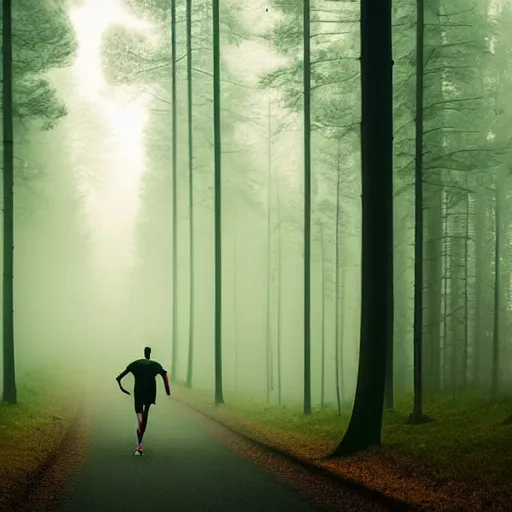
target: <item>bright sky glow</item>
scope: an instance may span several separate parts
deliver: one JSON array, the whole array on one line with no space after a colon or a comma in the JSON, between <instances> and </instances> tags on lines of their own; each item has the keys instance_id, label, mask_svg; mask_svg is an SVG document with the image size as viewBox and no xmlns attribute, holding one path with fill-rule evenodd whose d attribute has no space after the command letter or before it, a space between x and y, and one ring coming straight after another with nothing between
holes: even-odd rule
<instances>
[{"instance_id":1,"label":"bright sky glow","mask_svg":"<svg viewBox=\"0 0 512 512\"><path fill-rule=\"evenodd\" d=\"M100 156L100 164L82 174L80 186L85 196L87 217L93 241L94 263L108 272L110 279L115 279L115 272L120 279L133 264L134 250L134 230L140 205L141 177L145 169L145 158L142 132L147 116L146 106L147 97L143 92L134 94L134 87L108 86L102 73L100 49L102 35L111 24L120 24L126 27L145 32L150 36L150 25L124 12L120 0L88 0L84 6L71 9L70 16L76 32L79 48L74 66L79 94L86 101L94 105L99 114L97 121L103 132L107 132L107 139L87 150Z\"/></svg>"}]
</instances>

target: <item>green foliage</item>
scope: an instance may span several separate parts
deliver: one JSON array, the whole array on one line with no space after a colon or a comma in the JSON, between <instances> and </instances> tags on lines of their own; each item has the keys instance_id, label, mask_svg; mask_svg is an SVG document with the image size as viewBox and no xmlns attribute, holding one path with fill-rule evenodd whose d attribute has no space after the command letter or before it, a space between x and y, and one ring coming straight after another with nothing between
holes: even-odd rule
<instances>
[{"instance_id":1,"label":"green foliage","mask_svg":"<svg viewBox=\"0 0 512 512\"><path fill-rule=\"evenodd\" d=\"M351 244L345 244L345 237L354 225L354 207L347 204L357 195L358 182L355 178L358 172L359 153L360 107L359 17L359 5L326 3L319 0L312 0L311 5L311 61L310 74L313 183L314 216L326 222L330 230L334 228L337 201L341 202L340 214L343 219L341 224L343 258L348 257ZM265 37L272 49L286 59L286 63L260 76L259 87L278 91L284 107L291 111L290 120L303 113L304 97L303 28L303 2L283 2L276 0L272 4L281 16ZM340 150L341 183L340 198L335 198L338 160L338 146Z\"/></svg>"},{"instance_id":2,"label":"green foliage","mask_svg":"<svg viewBox=\"0 0 512 512\"><path fill-rule=\"evenodd\" d=\"M358 91L359 71L358 48L358 25L353 7L341 5L334 10L322 9L320 3L314 2L311 20L311 65L312 127L326 136L338 139L350 133L358 132L357 123L359 116L359 98ZM276 7L285 15L265 37L277 52L290 58L287 64L269 72L261 77L260 87L280 90L283 94L285 106L295 112L301 111L303 103L303 68L302 53L303 35L302 10L286 3L276 2ZM325 26L329 28L316 28Z\"/></svg>"},{"instance_id":3,"label":"green foliage","mask_svg":"<svg viewBox=\"0 0 512 512\"><path fill-rule=\"evenodd\" d=\"M44 75L50 69L63 67L71 65L76 49L76 42L73 30L65 8L67 3L60 1L34 2L30 0L17 0L13 5L13 114L18 126L25 126L25 122L34 122L45 130L51 129L59 119L67 114L66 106L59 100L56 92Z\"/></svg>"},{"instance_id":4,"label":"green foliage","mask_svg":"<svg viewBox=\"0 0 512 512\"><path fill-rule=\"evenodd\" d=\"M282 19L276 24L271 32L265 36L266 38L275 49L282 55L290 55L294 54L296 49L302 44L303 34L303 28L300 16L290 16Z\"/></svg>"},{"instance_id":5,"label":"green foliage","mask_svg":"<svg viewBox=\"0 0 512 512\"><path fill-rule=\"evenodd\" d=\"M108 82L115 84L151 83L158 76L164 73L169 74L170 66L166 59L167 55L163 48L156 49L152 48L144 34L119 25L113 25L104 32L101 46L103 70L104 75Z\"/></svg>"},{"instance_id":6,"label":"green foliage","mask_svg":"<svg viewBox=\"0 0 512 512\"><path fill-rule=\"evenodd\" d=\"M104 33L102 41L102 55L104 72L109 82L116 84L136 84L161 83L165 80L170 81L171 55L171 19L170 2L166 0L131 0L127 3L134 15L143 17L153 25L152 34L158 36L158 43L154 46L149 42L146 34L119 26L112 26ZM212 23L211 2L206 0L192 1L192 37L194 66L196 75L201 66L210 68L212 57ZM248 37L248 32L238 18L241 7L229 4L221 6L221 44L238 44ZM185 43L185 11L183 2L178 2L176 26L177 33L178 63L184 63ZM227 77L228 71L223 68L223 76Z\"/></svg>"},{"instance_id":7,"label":"green foliage","mask_svg":"<svg viewBox=\"0 0 512 512\"><path fill-rule=\"evenodd\" d=\"M51 87L50 83L45 78L26 76L22 80L16 81L15 88L14 118L22 124L26 121L34 121L38 122L43 130L51 130L59 119L67 115L67 111L66 106L58 100L56 89Z\"/></svg>"},{"instance_id":8,"label":"green foliage","mask_svg":"<svg viewBox=\"0 0 512 512\"><path fill-rule=\"evenodd\" d=\"M171 1L159 0L126 0L126 5L133 14L147 19L149 18L158 20L163 23L170 24L171 12Z\"/></svg>"},{"instance_id":9,"label":"green foliage","mask_svg":"<svg viewBox=\"0 0 512 512\"><path fill-rule=\"evenodd\" d=\"M171 138L170 127L171 47L170 2L154 0L135 0L128 3L135 15L143 16L153 24L152 33L159 38L154 45L145 33L114 25L104 34L102 42L102 54L104 71L109 83L150 86L152 99L151 111L159 115L159 119L153 118L151 124L162 125L162 130L150 130L150 153L157 158L168 158L170 153L168 142ZM211 123L206 121L212 120L212 35L211 2L203 0L192 2L192 40L194 117L197 121L194 127L194 138L200 138L196 141L194 159L197 169L206 166L211 154L203 149L211 145ZM180 126L186 126L186 59L184 2L179 2L177 6L177 70L178 122ZM234 82L232 74L225 64L221 51L222 96L230 101L223 103L223 109L229 109L227 115L222 116L223 139L233 128L233 121L242 109L239 100L245 96L245 90ZM221 32L222 44L233 44L232 36L236 33L235 42L245 35L245 29L237 18L238 8L230 5L221 7ZM186 141L184 129L180 134L180 143Z\"/></svg>"}]
</instances>

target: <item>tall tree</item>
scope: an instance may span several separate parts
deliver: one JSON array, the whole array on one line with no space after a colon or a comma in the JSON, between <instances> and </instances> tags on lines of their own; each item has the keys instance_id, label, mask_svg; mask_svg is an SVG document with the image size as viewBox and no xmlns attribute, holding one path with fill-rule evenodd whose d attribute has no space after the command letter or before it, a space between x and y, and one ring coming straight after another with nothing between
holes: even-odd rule
<instances>
[{"instance_id":1,"label":"tall tree","mask_svg":"<svg viewBox=\"0 0 512 512\"><path fill-rule=\"evenodd\" d=\"M268 122L267 145L267 248L266 268L267 272L266 280L267 284L266 297L266 396L267 404L270 400L270 396L272 387L272 374L273 370L272 351L271 306L271 280L272 276L271 269L271 245L272 227L271 222L272 218L271 214L272 184L272 158L271 147L272 143L271 108L270 96L268 102Z\"/></svg>"},{"instance_id":2,"label":"tall tree","mask_svg":"<svg viewBox=\"0 0 512 512\"><path fill-rule=\"evenodd\" d=\"M502 214L502 197L504 185L503 169L497 169L494 189L495 197L494 219L495 229L494 260L494 281L493 285L494 293L493 324L492 355L491 378L491 394L496 395L499 390L500 364L499 366L500 354L500 341L501 311L502 307L501 300L501 246L502 222L501 218Z\"/></svg>"},{"instance_id":3,"label":"tall tree","mask_svg":"<svg viewBox=\"0 0 512 512\"><path fill-rule=\"evenodd\" d=\"M186 0L186 33L187 55L187 107L188 129L188 148L189 208L189 337L186 384L189 389L192 385L194 346L194 291L195 293L194 266L194 203L193 148L193 117L192 74L192 0Z\"/></svg>"},{"instance_id":4,"label":"tall tree","mask_svg":"<svg viewBox=\"0 0 512 512\"><path fill-rule=\"evenodd\" d=\"M348 455L381 442L388 331L389 295L388 291L392 234L390 233L389 212L393 203L392 174L393 104L392 79L391 0L361 0L361 85L362 107L361 130L362 182L362 265L361 334L357 385L352 415L345 435L333 453L334 457Z\"/></svg>"},{"instance_id":5,"label":"tall tree","mask_svg":"<svg viewBox=\"0 0 512 512\"><path fill-rule=\"evenodd\" d=\"M234 380L234 388L235 392L238 392L238 316L238 223L236 223L234 228L233 245L233 340ZM236 215L235 217L235 223L236 221Z\"/></svg>"},{"instance_id":6,"label":"tall tree","mask_svg":"<svg viewBox=\"0 0 512 512\"><path fill-rule=\"evenodd\" d=\"M465 186L466 190L465 197L465 224L464 247L464 350L462 364L462 385L464 389L467 386L468 370L469 346L469 268L470 264L469 257L470 221L470 195L468 189L468 174L465 175Z\"/></svg>"},{"instance_id":7,"label":"tall tree","mask_svg":"<svg viewBox=\"0 0 512 512\"><path fill-rule=\"evenodd\" d=\"M14 178L22 180L27 178L26 169L31 167L26 160L14 159L13 128L16 125L17 133L23 135L27 130L28 125L44 130L51 130L61 118L67 114L66 106L56 97L56 92L44 74L49 69L70 65L76 48L76 41L67 13L60 3L33 2L29 0L17 0L14 4L10 1L4 0L2 4L3 40L3 78L2 82L3 136L4 229L3 332L3 400L15 404L17 399L16 390L14 344L13 297L13 189ZM16 44L12 45L13 21Z\"/></svg>"},{"instance_id":8,"label":"tall tree","mask_svg":"<svg viewBox=\"0 0 512 512\"><path fill-rule=\"evenodd\" d=\"M303 115L304 124L304 278L304 407L308 410L307 398L311 380L310 357L311 352L310 289L310 245L306 240L310 238L310 226L311 212L307 206L311 204L310 169L313 148L308 143L312 133L318 133L328 141L345 139L348 151L356 150L359 135L357 131L358 102L356 84L359 78L358 57L354 51L357 44L356 28L359 20L354 15L358 10L343 1L336 10L324 2L284 2L273 0L273 5L283 14L282 18L267 35L276 50L288 60L286 64L265 74L259 82L263 87L278 88L283 94L284 106ZM357 174L357 159L347 159L351 162L350 171ZM344 62L344 67L332 66L332 62L340 60ZM335 203L333 192L329 202ZM314 108L310 108L313 93Z\"/></svg>"},{"instance_id":9,"label":"tall tree","mask_svg":"<svg viewBox=\"0 0 512 512\"><path fill-rule=\"evenodd\" d=\"M448 309L449 311L448 302L449 296L448 292L449 270L449 255L450 251L449 244L448 213L448 203L446 191L443 191L442 196L443 231L443 251L442 255L443 259L443 311L443 344L444 362L443 381L446 382L449 375L448 370L449 366L446 362L448 357L448 322L449 318Z\"/></svg>"},{"instance_id":10,"label":"tall tree","mask_svg":"<svg viewBox=\"0 0 512 512\"><path fill-rule=\"evenodd\" d=\"M177 95L176 62L177 58L176 49L176 31L177 27L176 12L176 0L171 0L171 74L172 84L171 88L172 130L172 232L172 353L171 376L172 380L176 382L177 356L178 334L177 322L178 320L177 308L178 284L177 245L178 241L177 230Z\"/></svg>"},{"instance_id":11,"label":"tall tree","mask_svg":"<svg viewBox=\"0 0 512 512\"><path fill-rule=\"evenodd\" d=\"M422 401L422 356L423 346L422 342L423 322L423 197L423 112L424 104L423 100L424 88L424 0L417 0L416 58L416 107L415 130L415 211L414 248L414 316L413 333L414 345L413 349L414 359L414 403L413 410L410 420L415 423L423 422Z\"/></svg>"},{"instance_id":12,"label":"tall tree","mask_svg":"<svg viewBox=\"0 0 512 512\"><path fill-rule=\"evenodd\" d=\"M278 173L275 180L276 184L277 218L277 234L278 238L277 257L277 325L276 346L277 368L277 396L278 404L281 405L282 395L282 368L281 355L282 333L282 250L282 219L281 196L280 177Z\"/></svg>"},{"instance_id":13,"label":"tall tree","mask_svg":"<svg viewBox=\"0 0 512 512\"><path fill-rule=\"evenodd\" d=\"M323 223L319 222L320 239L321 261L321 312L322 310L321 319L321 406L324 407L325 403L325 340L326 312L326 295L325 291L326 271L326 265L325 240Z\"/></svg>"},{"instance_id":14,"label":"tall tree","mask_svg":"<svg viewBox=\"0 0 512 512\"><path fill-rule=\"evenodd\" d=\"M311 241L311 112L310 108L311 90L310 19L310 0L303 0L303 72L304 94L304 206L304 405L304 415L311 415L311 362L310 358L311 350L310 299Z\"/></svg>"},{"instance_id":15,"label":"tall tree","mask_svg":"<svg viewBox=\"0 0 512 512\"><path fill-rule=\"evenodd\" d=\"M12 73L12 5L11 0L3 0L3 32L2 37L3 61L3 196L3 323L3 401L12 404L17 404L17 399L15 372L13 300L13 184L13 96Z\"/></svg>"},{"instance_id":16,"label":"tall tree","mask_svg":"<svg viewBox=\"0 0 512 512\"><path fill-rule=\"evenodd\" d=\"M341 206L340 202L341 176L341 145L339 142L337 156L337 172L336 195L336 212L335 235L335 333L334 337L335 349L335 373L336 391L338 414L341 414L341 405L343 398L343 389L342 382L343 378L340 374L343 368L342 347L341 348L340 324L342 320L340 308L340 289L342 285L340 281L340 214Z\"/></svg>"},{"instance_id":17,"label":"tall tree","mask_svg":"<svg viewBox=\"0 0 512 512\"><path fill-rule=\"evenodd\" d=\"M106 71L110 82L128 84L143 84L151 87L150 116L147 129L149 154L148 161L154 172L147 174L148 183L152 182L155 186L146 193L146 209L149 216L157 215L164 208L172 218L171 201L162 200L158 185L165 180L166 190L173 188L171 172L161 176L159 171L172 157L166 153L172 138L172 106L165 96L172 86L172 78L169 69L171 42L172 5L168 0L125 0L134 13L151 21L159 37L150 44L144 34L113 27L107 32L103 40L104 47L108 47L104 54ZM208 123L193 123L194 137L193 170L195 183L202 172L204 179L209 180L213 177L213 172L208 177L204 175L212 162L220 184L220 139L221 135L220 116L220 56L216 59L220 46L220 21L226 26L225 39L226 43L236 42L242 32L236 14L236 7L222 4L223 16L221 21L219 11L220 5L209 0L198 0L192 3L193 67L193 111L194 119L201 117L214 120ZM220 205L220 186L211 188L215 206L215 259L218 263L215 273L215 324L211 330L215 332L217 361L221 364L220 334L221 328ZM143 250L145 259L161 257L156 254L162 245L161 234L154 228L147 233L141 229L138 235L151 241L152 247L146 244ZM222 137L228 141L235 132L238 119L231 104L223 120ZM201 220L197 215L197 206L201 201L210 202L210 187L199 190L196 185L194 189L195 203L195 230ZM222 94L236 98L235 85L230 85L231 70L222 68L223 89ZM186 101L177 101L178 129L185 124L187 115ZM178 56L177 82L176 86L178 99L187 95L187 80L179 80L179 63L182 59ZM177 198L185 197L190 188L177 172ZM182 22L185 29L186 9L180 17L182 3L176 3L178 42ZM172 291L170 282L168 292L163 293L158 288L154 293L162 293L166 306L167 315L161 321L169 321L173 315L168 311L169 297ZM171 262L173 249L172 232L169 228L168 244L165 248L165 260ZM195 239L195 266L207 256L197 251L199 240ZM180 344L175 343L178 350L176 378L180 372L181 353ZM211 105L212 88L218 103ZM218 364L217 369L211 368L223 382ZM180 162L180 154L178 150L178 164L187 165L185 158ZM215 159L213 163L210 148L214 147ZM158 205L153 200L156 195L160 201ZM195 309L200 299L196 294ZM218 28L212 31L212 11L213 15L213 26ZM181 222L176 214L178 228ZM199 341L196 336L196 351ZM153 217L153 224L158 221Z\"/></svg>"},{"instance_id":18,"label":"tall tree","mask_svg":"<svg viewBox=\"0 0 512 512\"><path fill-rule=\"evenodd\" d=\"M472 358L473 362L472 367L473 381L476 386L480 386L482 374L481 355L483 351L482 341L485 321L484 317L485 293L484 295L485 267L485 241L487 233L485 231L485 217L486 217L484 188L478 182L476 194L476 214L475 237L476 244L475 259L475 289L476 313L474 323L474 342Z\"/></svg>"},{"instance_id":19,"label":"tall tree","mask_svg":"<svg viewBox=\"0 0 512 512\"><path fill-rule=\"evenodd\" d=\"M221 99L220 80L220 0L212 0L213 36L213 106L214 128L214 219L215 261L215 404L224 404L222 384L222 256L221 233L222 226L221 207L221 129L220 106Z\"/></svg>"},{"instance_id":20,"label":"tall tree","mask_svg":"<svg viewBox=\"0 0 512 512\"><path fill-rule=\"evenodd\" d=\"M426 301L425 308L426 314L424 319L425 335L422 344L422 375L427 391L434 392L439 391L440 379L440 335L442 260L442 173L435 165L443 155L442 142L444 113L442 109L443 94L442 85L445 66L436 59L436 48L442 48L442 31L439 0L427 0L423 5L424 21L423 46L427 40L429 51L429 61L424 63L429 75L428 92L429 104L424 106L423 110L429 109L430 118L428 143L424 140L423 155L427 152L426 146L433 149L429 153L429 161L422 164L422 171L428 167L428 187L424 188L425 227L424 234ZM427 92L427 84L423 83L424 96ZM423 140L427 133L423 132ZM423 71L425 80L425 68Z\"/></svg>"},{"instance_id":21,"label":"tall tree","mask_svg":"<svg viewBox=\"0 0 512 512\"><path fill-rule=\"evenodd\" d=\"M387 344L385 398L385 407L391 410L394 406L394 332L395 328L394 315L394 244L394 213L392 208L389 213L388 223L392 239L390 243L391 246L388 263L390 267L388 275L389 278L388 289L389 298L388 303L388 309Z\"/></svg>"}]
</instances>

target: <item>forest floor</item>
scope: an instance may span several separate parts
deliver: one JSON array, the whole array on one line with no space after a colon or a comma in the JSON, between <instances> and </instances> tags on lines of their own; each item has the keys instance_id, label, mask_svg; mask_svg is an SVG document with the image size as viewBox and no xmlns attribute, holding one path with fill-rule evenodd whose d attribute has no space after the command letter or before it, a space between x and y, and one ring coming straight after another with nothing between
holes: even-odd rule
<instances>
[{"instance_id":1,"label":"forest floor","mask_svg":"<svg viewBox=\"0 0 512 512\"><path fill-rule=\"evenodd\" d=\"M56 375L51 379L46 375L32 373L22 376L17 383L18 405L0 404L0 490L0 511L16 509L21 504L14 500L21 500L35 483L44 464L49 462L51 457L60 446L75 418L80 401L80 392L72 386L63 385L62 381Z\"/></svg>"},{"instance_id":2,"label":"forest floor","mask_svg":"<svg viewBox=\"0 0 512 512\"><path fill-rule=\"evenodd\" d=\"M172 396L245 435L326 469L343 479L358 483L424 510L463 511L510 511L512 495L512 424L503 423L512 413L512 398L490 399L473 395L456 397L441 396L425 399L425 413L434 418L433 422L417 425L406 424L412 405L412 397L396 400L395 409L385 411L382 446L372 448L358 455L336 460L323 460L339 443L350 417L350 408L343 409L341 415L331 408L313 409L311 416L304 416L301 407L289 407L266 404L224 393L225 405L213 406L211 393L193 391L174 385Z\"/></svg>"}]
</instances>

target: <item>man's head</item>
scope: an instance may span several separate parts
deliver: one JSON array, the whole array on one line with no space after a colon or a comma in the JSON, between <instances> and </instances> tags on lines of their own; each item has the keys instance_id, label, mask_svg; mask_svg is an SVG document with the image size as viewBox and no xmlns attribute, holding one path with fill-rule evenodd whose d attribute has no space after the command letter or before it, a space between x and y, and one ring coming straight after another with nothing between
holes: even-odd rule
<instances>
[{"instance_id":1,"label":"man's head","mask_svg":"<svg viewBox=\"0 0 512 512\"><path fill-rule=\"evenodd\" d=\"M149 347L145 347L144 350L144 354L145 358L149 360L150 358L151 352L151 348Z\"/></svg>"}]
</instances>

